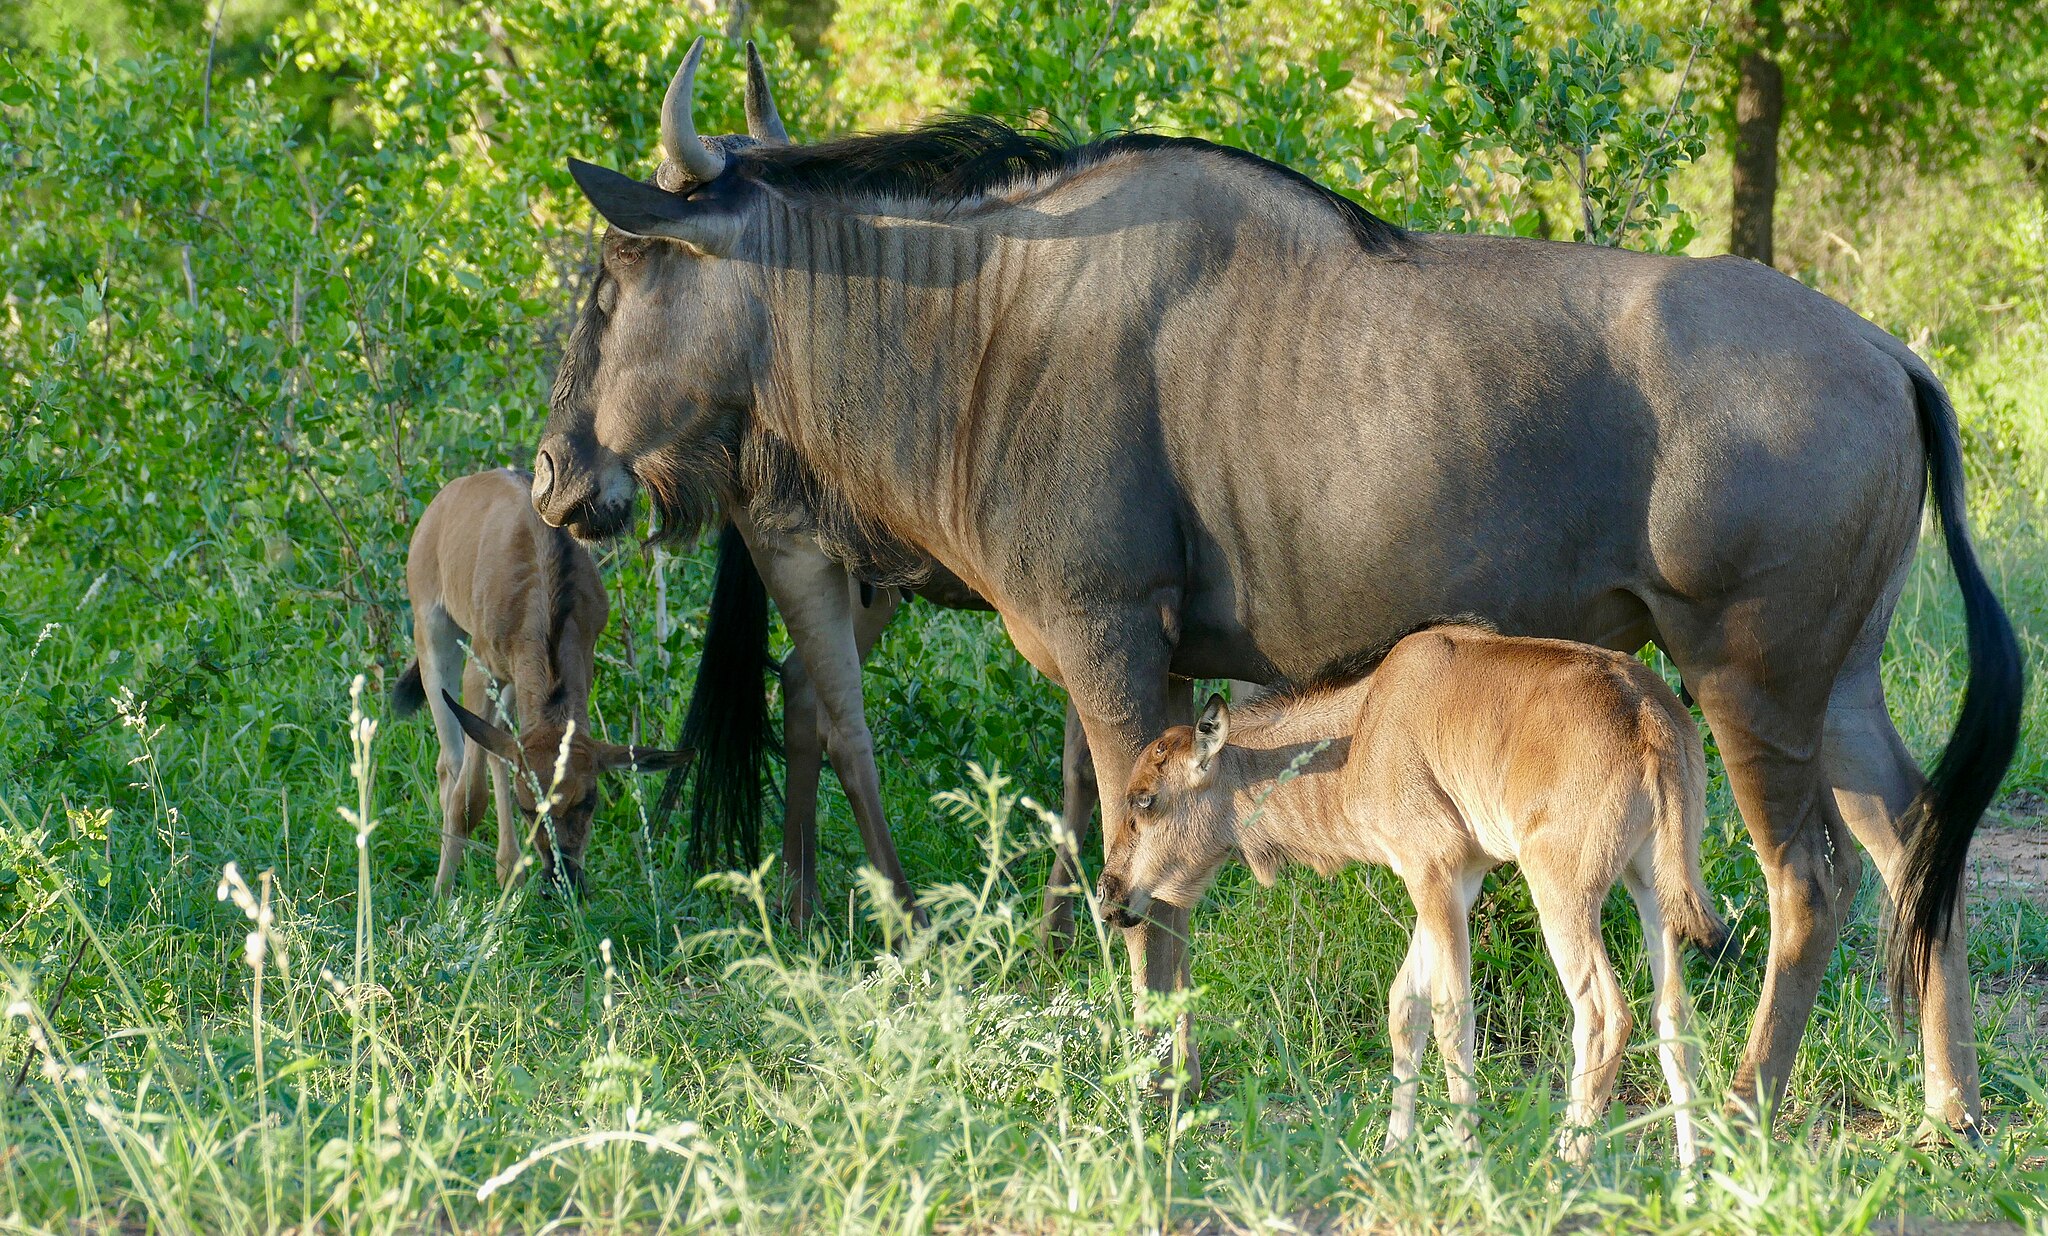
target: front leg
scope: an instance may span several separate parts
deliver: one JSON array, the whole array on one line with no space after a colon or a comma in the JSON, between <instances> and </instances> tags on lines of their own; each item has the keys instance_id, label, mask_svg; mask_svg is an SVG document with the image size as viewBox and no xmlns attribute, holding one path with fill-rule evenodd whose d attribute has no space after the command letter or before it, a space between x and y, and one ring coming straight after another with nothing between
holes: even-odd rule
<instances>
[{"instance_id":1,"label":"front leg","mask_svg":"<svg viewBox=\"0 0 2048 1236\"><path fill-rule=\"evenodd\" d=\"M890 883L899 901L921 926L926 921L903 872L882 807L872 736L865 721L856 603L845 571L808 540L764 532L754 527L742 510L730 512L750 551L807 672L824 725L826 750L851 806L870 862Z\"/></svg>"},{"instance_id":2,"label":"front leg","mask_svg":"<svg viewBox=\"0 0 2048 1236\"><path fill-rule=\"evenodd\" d=\"M817 879L817 825L820 780L824 761L823 718L801 655L794 652L783 661L781 679L784 720L784 813L782 867L782 909L785 920L798 932L804 929L821 901Z\"/></svg>"},{"instance_id":3,"label":"front leg","mask_svg":"<svg viewBox=\"0 0 2048 1236\"><path fill-rule=\"evenodd\" d=\"M1102 812L1105 854L1113 853L1125 843L1128 824L1127 787L1140 750L1172 723L1186 721L1192 704L1182 691L1177 699L1167 669L1170 646L1162 639L1156 622L1157 608L1146 607L1119 624L1096 621L1084 625L1095 638L1050 641L1095 765ZM1125 930L1124 939L1132 967L1134 991L1142 1010L1149 995L1183 989L1190 981L1189 946L1190 909L1157 902L1146 920ZM1186 1070L1190 1090L1199 1088L1200 1070L1190 1015L1184 1014L1175 1022L1174 1051Z\"/></svg>"},{"instance_id":4,"label":"front leg","mask_svg":"<svg viewBox=\"0 0 2048 1236\"><path fill-rule=\"evenodd\" d=\"M783 863L783 912L793 927L802 930L819 906L820 897L817 879L817 832L820 776L825 756L825 736L831 727L800 654L794 653L784 661L782 676L784 716L785 788ZM852 599L857 653L862 663L901 604L903 595L893 588L867 590L850 577L842 577Z\"/></svg>"},{"instance_id":5,"label":"front leg","mask_svg":"<svg viewBox=\"0 0 2048 1236\"><path fill-rule=\"evenodd\" d=\"M1079 855L1088 838L1100 791L1095 765L1079 715L1070 698L1067 709L1062 762L1063 796L1061 815L1062 836L1055 839L1054 859L1044 892L1043 909L1046 942L1057 954L1070 946L1074 935L1074 897L1083 874Z\"/></svg>"}]
</instances>

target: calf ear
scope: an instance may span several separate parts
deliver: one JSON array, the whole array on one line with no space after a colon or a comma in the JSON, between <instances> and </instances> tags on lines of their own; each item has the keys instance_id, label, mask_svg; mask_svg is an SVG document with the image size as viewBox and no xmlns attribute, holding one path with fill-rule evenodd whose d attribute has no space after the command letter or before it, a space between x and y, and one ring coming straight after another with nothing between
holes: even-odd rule
<instances>
[{"instance_id":1,"label":"calf ear","mask_svg":"<svg viewBox=\"0 0 2048 1236\"><path fill-rule=\"evenodd\" d=\"M596 760L603 769L628 769L638 772L655 772L684 768L690 764L695 754L694 748L675 750L663 750L611 744L599 748Z\"/></svg>"},{"instance_id":2,"label":"calf ear","mask_svg":"<svg viewBox=\"0 0 2048 1236\"><path fill-rule=\"evenodd\" d=\"M614 227L631 234L679 241L708 256L727 256L735 248L744 226L743 218L728 200L704 200L716 192L693 199L635 179L618 172L571 158L567 165L579 188L604 219Z\"/></svg>"},{"instance_id":3,"label":"calf ear","mask_svg":"<svg viewBox=\"0 0 2048 1236\"><path fill-rule=\"evenodd\" d=\"M522 752L516 738L506 731L468 710L444 689L441 693L442 701L452 713L465 734L487 751L512 764L521 763Z\"/></svg>"},{"instance_id":4,"label":"calf ear","mask_svg":"<svg viewBox=\"0 0 2048 1236\"><path fill-rule=\"evenodd\" d=\"M1196 723L1193 755L1196 772L1207 773L1215 757L1227 743L1229 728L1229 715L1226 702L1221 694L1213 694Z\"/></svg>"}]
</instances>

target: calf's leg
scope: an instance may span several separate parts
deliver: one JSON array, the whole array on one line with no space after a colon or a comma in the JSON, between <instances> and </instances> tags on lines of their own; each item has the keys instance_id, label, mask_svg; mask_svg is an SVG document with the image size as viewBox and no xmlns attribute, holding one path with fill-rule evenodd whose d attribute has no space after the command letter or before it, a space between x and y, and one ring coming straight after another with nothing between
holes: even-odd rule
<instances>
[{"instance_id":1,"label":"calf's leg","mask_svg":"<svg viewBox=\"0 0 2048 1236\"><path fill-rule=\"evenodd\" d=\"M1674 1110L1677 1153L1682 1168L1692 1169L1698 1158L1694 1105L1696 1101L1695 1079L1698 1072L1698 1050L1691 1036L1691 1012L1684 974L1682 941L1666 922L1656 897L1654 872L1648 847L1639 852L1623 876L1629 893L1637 908L1654 991L1654 1015L1660 1060Z\"/></svg>"},{"instance_id":2,"label":"calf's leg","mask_svg":"<svg viewBox=\"0 0 2048 1236\"><path fill-rule=\"evenodd\" d=\"M1574 1011L1573 1038L1574 1059L1565 1129L1560 1135L1560 1155L1582 1165L1591 1159L1594 1129L1604 1117L1632 1028L1632 1019L1600 933L1600 910L1606 891L1575 887L1533 872L1529 881L1548 949Z\"/></svg>"},{"instance_id":3,"label":"calf's leg","mask_svg":"<svg viewBox=\"0 0 2048 1236\"><path fill-rule=\"evenodd\" d=\"M1413 1136L1420 1085L1420 1066L1428 1041L1431 1022L1432 956L1431 938L1418 927L1411 933L1409 949L1389 991L1388 1023L1391 1043L1393 1090L1387 1141L1389 1150L1405 1142Z\"/></svg>"},{"instance_id":4,"label":"calf's leg","mask_svg":"<svg viewBox=\"0 0 2048 1236\"><path fill-rule=\"evenodd\" d=\"M459 872L468 823L465 769L468 756L483 757L480 749L474 750L443 700L443 692L459 697L463 689L463 655L459 641L463 633L438 605L429 605L415 610L415 647L425 696L437 737L436 783L441 823L440 855L435 884L436 896L445 897L452 891Z\"/></svg>"},{"instance_id":5,"label":"calf's leg","mask_svg":"<svg viewBox=\"0 0 2048 1236\"><path fill-rule=\"evenodd\" d=\"M516 775L527 775L523 771L514 769L502 760L493 758L488 761L498 824L495 869L499 887L506 888L518 875L523 859L520 836L521 815L512 788L511 778ZM512 687L508 684L501 686L499 699L494 705L487 698L479 675L476 705L471 710L505 728L512 727Z\"/></svg>"}]
</instances>

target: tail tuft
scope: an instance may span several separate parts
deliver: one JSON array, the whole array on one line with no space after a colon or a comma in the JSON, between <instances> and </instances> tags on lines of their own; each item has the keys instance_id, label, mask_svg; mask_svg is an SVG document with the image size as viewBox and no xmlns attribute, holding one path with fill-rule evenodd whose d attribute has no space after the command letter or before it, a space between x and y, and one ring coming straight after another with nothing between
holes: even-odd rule
<instances>
[{"instance_id":1,"label":"tail tuft","mask_svg":"<svg viewBox=\"0 0 2048 1236\"><path fill-rule=\"evenodd\" d=\"M392 690L391 703L395 717L406 718L417 712L426 702L425 690L419 665L416 659L408 665Z\"/></svg>"},{"instance_id":2,"label":"tail tuft","mask_svg":"<svg viewBox=\"0 0 2048 1236\"><path fill-rule=\"evenodd\" d=\"M2024 664L2013 629L1979 565L1967 530L1961 446L1954 412L1939 382L1916 364L1908 367L1915 391L1929 475L1928 487L1963 600L1969 675L1954 730L1922 790L1899 824L1908 848L1890 949L1889 976L1899 1016L1918 995L1922 978L1959 917L1965 859L1980 816L1993 799L2016 749L2024 689Z\"/></svg>"},{"instance_id":3,"label":"tail tuft","mask_svg":"<svg viewBox=\"0 0 2048 1236\"><path fill-rule=\"evenodd\" d=\"M1714 908L1701 868L1707 778L1704 749L1691 713L1659 678L1652 688L1660 697L1658 710L1667 726L1669 761L1653 764L1649 786L1658 806L1652 857L1656 898L1668 929L1709 957L1719 960L1729 955L1730 929Z\"/></svg>"},{"instance_id":4,"label":"tail tuft","mask_svg":"<svg viewBox=\"0 0 2048 1236\"><path fill-rule=\"evenodd\" d=\"M1698 897L1682 898L1685 903L1674 924L1679 936L1715 964L1734 960L1740 956L1741 950L1726 922Z\"/></svg>"},{"instance_id":5,"label":"tail tuft","mask_svg":"<svg viewBox=\"0 0 2048 1236\"><path fill-rule=\"evenodd\" d=\"M710 609L697 677L677 746L697 752L690 768L671 771L660 794L650 823L661 832L679 803L686 778L695 778L687 856L693 870L752 867L758 862L763 822L762 800L767 757L775 746L763 672L771 665L768 640L769 602L764 583L738 530L728 523L721 532Z\"/></svg>"}]
</instances>

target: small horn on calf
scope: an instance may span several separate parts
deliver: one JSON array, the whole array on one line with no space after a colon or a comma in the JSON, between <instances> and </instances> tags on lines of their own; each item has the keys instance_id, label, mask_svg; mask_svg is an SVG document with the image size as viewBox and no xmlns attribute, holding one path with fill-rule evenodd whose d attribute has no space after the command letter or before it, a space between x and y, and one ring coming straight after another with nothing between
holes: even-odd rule
<instances>
[{"instance_id":1,"label":"small horn on calf","mask_svg":"<svg viewBox=\"0 0 2048 1236\"><path fill-rule=\"evenodd\" d=\"M777 109L763 63L753 39L746 42L747 78L744 100L749 135L757 141L773 145L789 145L790 138Z\"/></svg>"},{"instance_id":2,"label":"small horn on calf","mask_svg":"<svg viewBox=\"0 0 2048 1236\"><path fill-rule=\"evenodd\" d=\"M724 153L708 147L699 139L695 128L692 107L695 74L704 46L704 39L700 35L692 44L664 97L660 122L660 143L665 159L697 182L708 182L721 174L727 164Z\"/></svg>"}]
</instances>

